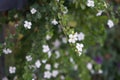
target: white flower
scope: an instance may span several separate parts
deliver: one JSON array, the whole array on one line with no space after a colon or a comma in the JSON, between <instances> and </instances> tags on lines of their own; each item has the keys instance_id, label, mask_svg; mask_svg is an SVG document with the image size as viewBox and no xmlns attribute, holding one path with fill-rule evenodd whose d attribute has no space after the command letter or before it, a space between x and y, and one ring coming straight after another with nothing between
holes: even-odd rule
<instances>
[{"instance_id":1,"label":"white flower","mask_svg":"<svg viewBox=\"0 0 120 80\"><path fill-rule=\"evenodd\" d=\"M48 58L50 58L52 54L51 55L51 51L49 51L48 54Z\"/></svg>"},{"instance_id":2,"label":"white flower","mask_svg":"<svg viewBox=\"0 0 120 80\"><path fill-rule=\"evenodd\" d=\"M93 74L95 73L95 70L93 69L89 71Z\"/></svg>"},{"instance_id":3,"label":"white flower","mask_svg":"<svg viewBox=\"0 0 120 80\"><path fill-rule=\"evenodd\" d=\"M79 41L84 40L85 35L83 34L85 33L80 32L77 36Z\"/></svg>"},{"instance_id":4,"label":"white flower","mask_svg":"<svg viewBox=\"0 0 120 80\"><path fill-rule=\"evenodd\" d=\"M74 33L74 36L77 38L78 37L78 33L76 33L78 32ZM77 40L78 40L79 39L77 39Z\"/></svg>"},{"instance_id":5,"label":"white flower","mask_svg":"<svg viewBox=\"0 0 120 80\"><path fill-rule=\"evenodd\" d=\"M65 80L65 77L62 75L60 76L61 80Z\"/></svg>"},{"instance_id":6,"label":"white flower","mask_svg":"<svg viewBox=\"0 0 120 80\"><path fill-rule=\"evenodd\" d=\"M57 19L53 19L51 23L54 25L57 25L58 23L59 22L55 20Z\"/></svg>"},{"instance_id":7,"label":"white flower","mask_svg":"<svg viewBox=\"0 0 120 80\"><path fill-rule=\"evenodd\" d=\"M66 44L67 42L67 38L66 37L62 37L62 42Z\"/></svg>"},{"instance_id":8,"label":"white flower","mask_svg":"<svg viewBox=\"0 0 120 80\"><path fill-rule=\"evenodd\" d=\"M78 65L74 65L74 70L77 70L78 69Z\"/></svg>"},{"instance_id":9,"label":"white flower","mask_svg":"<svg viewBox=\"0 0 120 80\"><path fill-rule=\"evenodd\" d=\"M99 10L97 14L95 15L97 16L101 16L103 12L103 10Z\"/></svg>"},{"instance_id":10,"label":"white flower","mask_svg":"<svg viewBox=\"0 0 120 80\"><path fill-rule=\"evenodd\" d=\"M58 2L59 2L59 0L55 0Z\"/></svg>"},{"instance_id":11,"label":"white flower","mask_svg":"<svg viewBox=\"0 0 120 80\"><path fill-rule=\"evenodd\" d=\"M58 70L53 70L52 72L52 76L55 77L59 74Z\"/></svg>"},{"instance_id":12,"label":"white flower","mask_svg":"<svg viewBox=\"0 0 120 80\"><path fill-rule=\"evenodd\" d=\"M56 57L57 60L60 56L60 52L59 51L55 51Z\"/></svg>"},{"instance_id":13,"label":"white flower","mask_svg":"<svg viewBox=\"0 0 120 80\"><path fill-rule=\"evenodd\" d=\"M79 56L81 56L82 52L78 52Z\"/></svg>"},{"instance_id":14,"label":"white flower","mask_svg":"<svg viewBox=\"0 0 120 80\"><path fill-rule=\"evenodd\" d=\"M103 73L103 70L99 69L101 70L98 70L98 73L101 74Z\"/></svg>"},{"instance_id":15,"label":"white flower","mask_svg":"<svg viewBox=\"0 0 120 80\"><path fill-rule=\"evenodd\" d=\"M14 18L18 18L18 14L16 14L15 13Z\"/></svg>"},{"instance_id":16,"label":"white flower","mask_svg":"<svg viewBox=\"0 0 120 80\"><path fill-rule=\"evenodd\" d=\"M8 54L12 53L12 50L8 48L7 49L5 48L4 47L3 52L4 54Z\"/></svg>"},{"instance_id":17,"label":"white flower","mask_svg":"<svg viewBox=\"0 0 120 80\"><path fill-rule=\"evenodd\" d=\"M114 27L114 25L113 21L109 19L107 23L108 27L110 28Z\"/></svg>"},{"instance_id":18,"label":"white flower","mask_svg":"<svg viewBox=\"0 0 120 80\"><path fill-rule=\"evenodd\" d=\"M82 48L85 46L82 44L77 43L76 46L78 53L79 51L79 57L82 53Z\"/></svg>"},{"instance_id":19,"label":"white flower","mask_svg":"<svg viewBox=\"0 0 120 80\"><path fill-rule=\"evenodd\" d=\"M28 21L24 21L24 27L27 29L31 29L32 23Z\"/></svg>"},{"instance_id":20,"label":"white flower","mask_svg":"<svg viewBox=\"0 0 120 80\"><path fill-rule=\"evenodd\" d=\"M59 64L57 63L55 63L54 66L54 68L58 68Z\"/></svg>"},{"instance_id":21,"label":"white flower","mask_svg":"<svg viewBox=\"0 0 120 80\"><path fill-rule=\"evenodd\" d=\"M73 34L70 34L69 37L69 41L68 39L69 43L74 43L78 40L77 37L77 33Z\"/></svg>"},{"instance_id":22,"label":"white flower","mask_svg":"<svg viewBox=\"0 0 120 80\"><path fill-rule=\"evenodd\" d=\"M72 57L70 57L70 62L73 63L74 63L74 61Z\"/></svg>"},{"instance_id":23,"label":"white flower","mask_svg":"<svg viewBox=\"0 0 120 80\"><path fill-rule=\"evenodd\" d=\"M12 74L16 72L16 68L17 67L11 66L9 68L9 73Z\"/></svg>"},{"instance_id":24,"label":"white flower","mask_svg":"<svg viewBox=\"0 0 120 80\"><path fill-rule=\"evenodd\" d=\"M48 54L49 59L50 58L52 54L51 53L50 49L48 45L43 45L42 48L43 48L43 52Z\"/></svg>"},{"instance_id":25,"label":"white flower","mask_svg":"<svg viewBox=\"0 0 120 80\"><path fill-rule=\"evenodd\" d=\"M38 60L35 62L35 66L38 68L40 68L41 65L40 60Z\"/></svg>"},{"instance_id":26,"label":"white flower","mask_svg":"<svg viewBox=\"0 0 120 80\"><path fill-rule=\"evenodd\" d=\"M68 12L68 11L67 7L64 7L64 9L63 14L67 14Z\"/></svg>"},{"instance_id":27,"label":"white flower","mask_svg":"<svg viewBox=\"0 0 120 80\"><path fill-rule=\"evenodd\" d=\"M28 61L32 61L32 59L31 55L27 55L29 56L26 56L26 60Z\"/></svg>"},{"instance_id":28,"label":"white flower","mask_svg":"<svg viewBox=\"0 0 120 80\"><path fill-rule=\"evenodd\" d=\"M55 48L60 48L58 47L62 44L61 43L57 38L53 43L53 44Z\"/></svg>"},{"instance_id":29,"label":"white flower","mask_svg":"<svg viewBox=\"0 0 120 80\"><path fill-rule=\"evenodd\" d=\"M50 49L48 45L43 45L42 48L43 48L43 52L46 53L50 51Z\"/></svg>"},{"instance_id":30,"label":"white flower","mask_svg":"<svg viewBox=\"0 0 120 80\"><path fill-rule=\"evenodd\" d=\"M46 40L50 40L51 38L51 36L50 35L46 35Z\"/></svg>"},{"instance_id":31,"label":"white flower","mask_svg":"<svg viewBox=\"0 0 120 80\"><path fill-rule=\"evenodd\" d=\"M50 64L46 64L45 67L46 70L51 70L51 65Z\"/></svg>"},{"instance_id":32,"label":"white flower","mask_svg":"<svg viewBox=\"0 0 120 80\"><path fill-rule=\"evenodd\" d=\"M8 53L12 53L12 50L8 48L8 50L7 48Z\"/></svg>"},{"instance_id":33,"label":"white flower","mask_svg":"<svg viewBox=\"0 0 120 80\"><path fill-rule=\"evenodd\" d=\"M38 11L34 8L33 8L30 10L31 14L34 14Z\"/></svg>"},{"instance_id":34,"label":"white flower","mask_svg":"<svg viewBox=\"0 0 120 80\"><path fill-rule=\"evenodd\" d=\"M41 61L43 62L41 63L46 63L48 61L45 59Z\"/></svg>"},{"instance_id":35,"label":"white flower","mask_svg":"<svg viewBox=\"0 0 120 80\"><path fill-rule=\"evenodd\" d=\"M82 48L85 46L82 44L77 43L76 46L77 50L80 52L82 52Z\"/></svg>"},{"instance_id":36,"label":"white flower","mask_svg":"<svg viewBox=\"0 0 120 80\"><path fill-rule=\"evenodd\" d=\"M87 63L87 66L86 66L88 70L92 70L93 66L92 63Z\"/></svg>"},{"instance_id":37,"label":"white flower","mask_svg":"<svg viewBox=\"0 0 120 80\"><path fill-rule=\"evenodd\" d=\"M45 71L44 74L44 78L50 79L52 75L50 71Z\"/></svg>"},{"instance_id":38,"label":"white flower","mask_svg":"<svg viewBox=\"0 0 120 80\"><path fill-rule=\"evenodd\" d=\"M95 5L93 0L87 0L87 6L90 7L94 7Z\"/></svg>"},{"instance_id":39,"label":"white flower","mask_svg":"<svg viewBox=\"0 0 120 80\"><path fill-rule=\"evenodd\" d=\"M2 80L8 80L8 78L7 77L3 77Z\"/></svg>"}]
</instances>

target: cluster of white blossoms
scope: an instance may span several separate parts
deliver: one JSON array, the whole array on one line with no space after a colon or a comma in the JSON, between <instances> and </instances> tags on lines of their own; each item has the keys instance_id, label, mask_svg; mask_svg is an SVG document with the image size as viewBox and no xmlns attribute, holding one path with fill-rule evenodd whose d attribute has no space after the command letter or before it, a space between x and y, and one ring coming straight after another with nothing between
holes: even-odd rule
<instances>
[{"instance_id":1,"label":"cluster of white blossoms","mask_svg":"<svg viewBox=\"0 0 120 80\"><path fill-rule=\"evenodd\" d=\"M93 70L93 65L90 61L89 64L88 62L86 66L89 71L93 74L95 73L94 68Z\"/></svg>"},{"instance_id":2,"label":"cluster of white blossoms","mask_svg":"<svg viewBox=\"0 0 120 80\"><path fill-rule=\"evenodd\" d=\"M54 70L51 72L47 70L47 71L44 72L44 78L49 79L52 77L55 77L53 78L57 77L58 73L59 75L59 71L58 70Z\"/></svg>"},{"instance_id":3,"label":"cluster of white blossoms","mask_svg":"<svg viewBox=\"0 0 120 80\"><path fill-rule=\"evenodd\" d=\"M90 7L94 7L95 5L94 0L87 0L87 6Z\"/></svg>"},{"instance_id":4,"label":"cluster of white blossoms","mask_svg":"<svg viewBox=\"0 0 120 80\"><path fill-rule=\"evenodd\" d=\"M31 29L32 23L28 21L24 21L24 27L27 29Z\"/></svg>"},{"instance_id":5,"label":"cluster of white blossoms","mask_svg":"<svg viewBox=\"0 0 120 80\"><path fill-rule=\"evenodd\" d=\"M81 43L77 43L75 42L84 40L85 35L83 35L85 34L81 32L79 33L76 32L75 34L70 34L69 37L68 42L71 43L76 43L76 48L79 54L79 57L81 55L84 45Z\"/></svg>"},{"instance_id":6,"label":"cluster of white blossoms","mask_svg":"<svg viewBox=\"0 0 120 80\"><path fill-rule=\"evenodd\" d=\"M93 74L95 73L95 70L93 69L93 65L90 61L89 64L88 62L86 66L89 71ZM99 74L102 74L103 72L104 71L100 69L96 72Z\"/></svg>"},{"instance_id":7,"label":"cluster of white blossoms","mask_svg":"<svg viewBox=\"0 0 120 80\"><path fill-rule=\"evenodd\" d=\"M108 27L110 28L114 27L114 25L113 21L109 19L107 23Z\"/></svg>"},{"instance_id":8,"label":"cluster of white blossoms","mask_svg":"<svg viewBox=\"0 0 120 80\"><path fill-rule=\"evenodd\" d=\"M51 22L51 24L56 25L58 24L58 21L55 19L54 18Z\"/></svg>"},{"instance_id":9,"label":"cluster of white blossoms","mask_svg":"<svg viewBox=\"0 0 120 80\"><path fill-rule=\"evenodd\" d=\"M33 8L30 10L31 14L34 14L38 11L34 8Z\"/></svg>"},{"instance_id":10,"label":"cluster of white blossoms","mask_svg":"<svg viewBox=\"0 0 120 80\"><path fill-rule=\"evenodd\" d=\"M68 42L71 43L75 43L76 41L80 41L84 40L85 35L83 35L85 34L81 32L79 33L76 32L75 34L71 34L70 33Z\"/></svg>"},{"instance_id":11,"label":"cluster of white blossoms","mask_svg":"<svg viewBox=\"0 0 120 80\"><path fill-rule=\"evenodd\" d=\"M59 65L58 63L56 63L53 65L53 68L55 68L55 69L51 70L52 68L51 64L45 62L48 60L44 59L40 61L40 60L36 60L35 65L31 65L31 67L35 68L36 69L36 68L40 68L40 66L42 66L42 63L43 63L45 66L44 66L45 71L44 71L43 76L46 79L54 78L57 77L57 75L59 74L59 71L57 69ZM30 55L26 56L27 61L31 61L32 60L32 57ZM11 71L11 73L14 73L14 67L11 67L10 71ZM33 80L34 80L34 77ZM41 62L43 62L41 63ZM46 63L46 64L45 63Z\"/></svg>"},{"instance_id":12,"label":"cluster of white blossoms","mask_svg":"<svg viewBox=\"0 0 120 80\"><path fill-rule=\"evenodd\" d=\"M44 75L43 77L47 79L50 79L51 77L55 77L53 78L57 77L58 73L59 75L59 71L57 70L52 70L51 72L52 67L51 69L51 64L45 64L45 68L46 72L45 70ZM58 65L60 64L56 63L54 64L54 68L58 68Z\"/></svg>"},{"instance_id":13,"label":"cluster of white blossoms","mask_svg":"<svg viewBox=\"0 0 120 80\"><path fill-rule=\"evenodd\" d=\"M4 48L3 51L4 54L8 54L12 53L12 50L8 48Z\"/></svg>"},{"instance_id":14,"label":"cluster of white blossoms","mask_svg":"<svg viewBox=\"0 0 120 80\"><path fill-rule=\"evenodd\" d=\"M12 66L9 67L9 72L10 74L14 74L16 71L16 67Z\"/></svg>"},{"instance_id":15,"label":"cluster of white blossoms","mask_svg":"<svg viewBox=\"0 0 120 80\"><path fill-rule=\"evenodd\" d=\"M79 54L79 57L81 55L84 45L81 43L77 43L75 42L84 40L85 35L83 35L85 34L81 32L79 33L76 32L75 34L70 34L69 37L68 42L70 43L74 43L72 44L76 43L76 48Z\"/></svg>"},{"instance_id":16,"label":"cluster of white blossoms","mask_svg":"<svg viewBox=\"0 0 120 80\"><path fill-rule=\"evenodd\" d=\"M34 64L35 65L29 65L30 70L31 69L34 68L35 69L40 68L42 64L40 60L38 59L37 59ZM25 57L28 63L29 62L33 60L31 59L33 59L31 55L28 55ZM42 62L43 62L43 61L42 60ZM45 64L45 61L44 62Z\"/></svg>"},{"instance_id":17,"label":"cluster of white blossoms","mask_svg":"<svg viewBox=\"0 0 120 80\"><path fill-rule=\"evenodd\" d=\"M108 19L107 24L109 28L110 28L114 27L114 22L110 19ZM95 15L97 16L101 16L104 10L99 10L97 14Z\"/></svg>"}]
</instances>

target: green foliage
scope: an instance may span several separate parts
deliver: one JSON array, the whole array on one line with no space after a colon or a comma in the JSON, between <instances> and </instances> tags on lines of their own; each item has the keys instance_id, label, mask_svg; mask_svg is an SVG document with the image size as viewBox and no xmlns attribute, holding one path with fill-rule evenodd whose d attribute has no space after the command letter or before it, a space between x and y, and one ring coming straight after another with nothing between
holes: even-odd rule
<instances>
[{"instance_id":1,"label":"green foliage","mask_svg":"<svg viewBox=\"0 0 120 80\"><path fill-rule=\"evenodd\" d=\"M86 67L88 63L90 63L94 66L93 70L96 75L101 68L101 65L96 63L93 58L96 57L96 53L100 53L99 49L103 48L105 44L105 41L107 38L109 31L108 27L107 22L109 19L113 20L114 24L118 24L118 19L115 18L114 13L112 13L111 8L109 10L109 4L103 0L96 0L94 1L95 5L94 7L89 7L85 4L87 4L87 0L58 0L60 1L54 0L37 0L35 1L31 0L29 6L30 10L23 12L17 12L14 10L10 11L9 14L8 20L14 23L15 25L17 21L18 26L16 28L16 34L14 35L10 34L6 39L6 44L8 45L4 46L12 49L12 53L14 56L13 64L12 65L15 65L17 69L16 70L16 74L7 74L10 76L10 80L12 80L13 76L17 76L19 80L34 80L34 78L40 80L45 80L44 74L46 70L45 68L46 64L50 64L51 68L50 72L54 71L52 70L56 70L60 73L55 77L51 77L50 80L60 80L61 76L64 76L65 80L92 80L91 75L95 75ZM77 31L77 33L82 32L85 34L85 39L81 41L76 41L76 43L71 43L70 44L69 39L71 34L75 34ZM79 52L76 48L76 44L79 43L85 44L82 52ZM44 45L48 45L50 49L48 53L43 51L43 47ZM25 27L25 21L31 22L31 28L29 29ZM27 61L25 57L29 55L32 57L32 61ZM104 12L100 16L96 16L96 15L100 9ZM36 66L36 61L37 61L39 60L41 65L38 69ZM53 67L55 63L59 63L59 67L57 69ZM37 10L33 15L31 11L33 8ZM52 23L53 20L57 20L58 24L54 25L55 23L56 22ZM50 39L46 39L46 35L50 37ZM67 43L63 41L63 38L66 39ZM109 29L111 33L113 29ZM79 54L82 53L81 57ZM11 41L12 39L16 41ZM47 62L42 62L44 60Z\"/></svg>"}]
</instances>

